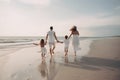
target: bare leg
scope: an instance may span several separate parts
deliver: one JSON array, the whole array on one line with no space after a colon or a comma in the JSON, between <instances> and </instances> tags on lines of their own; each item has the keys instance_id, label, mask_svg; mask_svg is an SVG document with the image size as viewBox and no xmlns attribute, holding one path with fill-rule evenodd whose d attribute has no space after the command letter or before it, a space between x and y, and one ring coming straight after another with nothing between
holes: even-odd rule
<instances>
[{"instance_id":1,"label":"bare leg","mask_svg":"<svg viewBox=\"0 0 120 80\"><path fill-rule=\"evenodd\" d=\"M65 52L65 56L67 56L67 52Z\"/></svg>"},{"instance_id":2,"label":"bare leg","mask_svg":"<svg viewBox=\"0 0 120 80\"><path fill-rule=\"evenodd\" d=\"M50 47L50 54L52 57L52 49Z\"/></svg>"},{"instance_id":3,"label":"bare leg","mask_svg":"<svg viewBox=\"0 0 120 80\"><path fill-rule=\"evenodd\" d=\"M68 56L66 56L65 59L65 63L68 63Z\"/></svg>"},{"instance_id":4,"label":"bare leg","mask_svg":"<svg viewBox=\"0 0 120 80\"><path fill-rule=\"evenodd\" d=\"M75 52L75 57L76 55L76 50Z\"/></svg>"},{"instance_id":5,"label":"bare leg","mask_svg":"<svg viewBox=\"0 0 120 80\"><path fill-rule=\"evenodd\" d=\"M44 59L45 57L45 52L43 55Z\"/></svg>"},{"instance_id":6,"label":"bare leg","mask_svg":"<svg viewBox=\"0 0 120 80\"><path fill-rule=\"evenodd\" d=\"M67 56L68 51L69 50L65 49L65 56Z\"/></svg>"},{"instance_id":7,"label":"bare leg","mask_svg":"<svg viewBox=\"0 0 120 80\"><path fill-rule=\"evenodd\" d=\"M54 55L55 44L53 46L52 52Z\"/></svg>"},{"instance_id":8,"label":"bare leg","mask_svg":"<svg viewBox=\"0 0 120 80\"><path fill-rule=\"evenodd\" d=\"M41 53L42 61L43 59L43 53Z\"/></svg>"}]
</instances>

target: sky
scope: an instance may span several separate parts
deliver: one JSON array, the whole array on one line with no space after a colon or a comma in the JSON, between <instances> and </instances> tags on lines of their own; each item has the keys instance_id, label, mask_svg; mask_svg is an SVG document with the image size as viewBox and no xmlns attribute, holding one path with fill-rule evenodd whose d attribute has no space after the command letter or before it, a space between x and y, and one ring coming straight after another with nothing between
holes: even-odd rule
<instances>
[{"instance_id":1,"label":"sky","mask_svg":"<svg viewBox=\"0 0 120 80\"><path fill-rule=\"evenodd\" d=\"M76 25L82 37L83 36L94 35L95 33L95 29L99 31L96 31L101 33L103 30L103 33L110 29L112 30L106 32L118 34L120 35L120 0L0 0L0 36L45 36L48 31L49 31L49 27L52 26L54 27L54 30L58 36L63 36L70 33L69 29L74 25Z\"/></svg>"}]
</instances>

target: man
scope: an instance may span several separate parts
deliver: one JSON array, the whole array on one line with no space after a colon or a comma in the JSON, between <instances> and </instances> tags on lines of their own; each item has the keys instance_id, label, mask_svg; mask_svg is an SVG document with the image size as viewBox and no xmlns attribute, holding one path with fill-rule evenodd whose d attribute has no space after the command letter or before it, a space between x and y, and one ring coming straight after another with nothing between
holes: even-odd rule
<instances>
[{"instance_id":1,"label":"man","mask_svg":"<svg viewBox=\"0 0 120 80\"><path fill-rule=\"evenodd\" d=\"M53 30L53 26L50 27L50 32L49 30L46 36L46 44L48 39L49 41L50 53L51 57L53 53L54 55L55 43L55 38L58 43L59 41L57 39L55 32Z\"/></svg>"}]
</instances>

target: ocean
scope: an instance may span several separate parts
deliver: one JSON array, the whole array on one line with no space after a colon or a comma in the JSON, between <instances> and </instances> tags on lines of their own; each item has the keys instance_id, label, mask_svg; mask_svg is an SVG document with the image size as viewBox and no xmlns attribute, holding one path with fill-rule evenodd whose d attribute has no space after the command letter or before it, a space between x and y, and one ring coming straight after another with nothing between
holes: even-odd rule
<instances>
[{"instance_id":1,"label":"ocean","mask_svg":"<svg viewBox=\"0 0 120 80\"><path fill-rule=\"evenodd\" d=\"M39 37L17 37L19 36L15 37L17 36L14 36L10 37L0 37L0 49L4 49L9 48L18 47L22 45L27 46L27 45L31 45L33 41L35 41L39 40Z\"/></svg>"},{"instance_id":2,"label":"ocean","mask_svg":"<svg viewBox=\"0 0 120 80\"><path fill-rule=\"evenodd\" d=\"M39 40L43 38L44 39L46 38L44 37L40 37L36 36L38 37L34 37L30 36L32 37L22 36L12 36L10 37L0 37L0 51L2 49L15 48L17 47L18 49L20 47L21 49L21 45L23 47L29 47L33 45L33 43L41 41ZM97 39L106 38L104 37L80 37L80 40L93 39ZM64 37L58 37L59 40L64 40Z\"/></svg>"}]
</instances>

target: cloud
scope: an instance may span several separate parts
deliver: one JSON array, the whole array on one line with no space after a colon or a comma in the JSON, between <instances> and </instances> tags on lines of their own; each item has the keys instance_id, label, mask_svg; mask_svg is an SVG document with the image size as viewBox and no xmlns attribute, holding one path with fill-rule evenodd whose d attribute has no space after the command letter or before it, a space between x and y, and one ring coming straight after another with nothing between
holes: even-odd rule
<instances>
[{"instance_id":1,"label":"cloud","mask_svg":"<svg viewBox=\"0 0 120 80\"><path fill-rule=\"evenodd\" d=\"M84 15L74 18L64 21L63 22L65 25L65 22L71 25L77 25L81 27L94 27L108 25L120 25L120 21L119 23L120 19L120 16L114 16L104 17L100 17L97 15L90 16Z\"/></svg>"},{"instance_id":2,"label":"cloud","mask_svg":"<svg viewBox=\"0 0 120 80\"><path fill-rule=\"evenodd\" d=\"M12 1L10 0L0 0L0 2L4 2L8 3Z\"/></svg>"},{"instance_id":3,"label":"cloud","mask_svg":"<svg viewBox=\"0 0 120 80\"><path fill-rule=\"evenodd\" d=\"M59 5L55 6L51 5L46 8L39 8L39 6L35 7L33 6L36 5L40 5L45 6L50 4L51 2L51 0L16 0L12 0L14 1L18 1L13 4L2 4L2 6L0 2L0 35L45 35L47 30L49 30L49 26L54 26L54 30L59 33L58 34L58 35L62 35L67 33L68 32L69 32L70 27L74 25L78 26L78 28L85 27L90 27L88 28L95 27L100 27L106 25L120 25L120 15L112 14L108 12L96 13L91 15L86 14L82 14L79 12L72 11L64 6L63 5L61 9L61 5L57 6ZM28 6L27 4L34 5L32 6ZM9 2L11 0L4 0L7 2L7 1ZM115 8L118 10L119 10L119 7ZM86 33L91 33L87 31L88 32L83 31ZM39 1L43 1L44 2L39 2ZM22 2L24 5L21 4ZM62 12L63 10L64 12L64 13ZM19 3L20 2L20 5Z\"/></svg>"},{"instance_id":4,"label":"cloud","mask_svg":"<svg viewBox=\"0 0 120 80\"><path fill-rule=\"evenodd\" d=\"M49 5L51 0L16 0L18 1L25 4L36 5L40 5L44 6Z\"/></svg>"},{"instance_id":5,"label":"cloud","mask_svg":"<svg viewBox=\"0 0 120 80\"><path fill-rule=\"evenodd\" d=\"M120 10L120 6L118 6L114 8L116 9L114 10Z\"/></svg>"}]
</instances>

